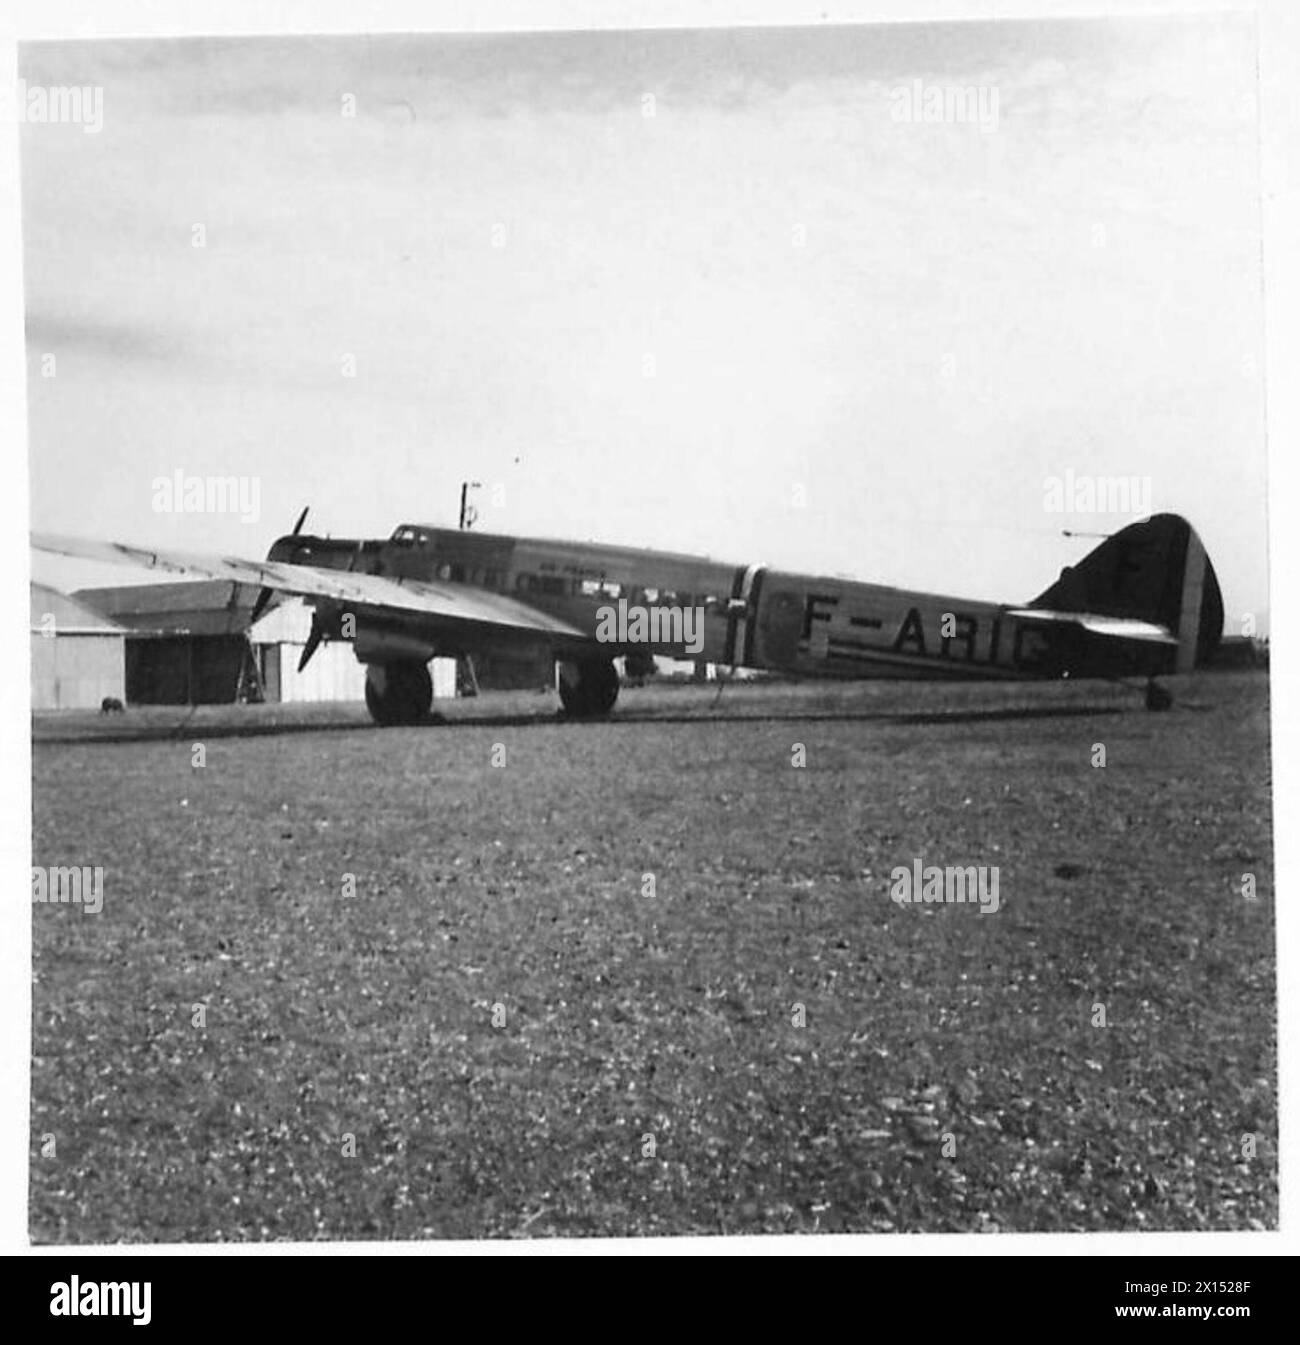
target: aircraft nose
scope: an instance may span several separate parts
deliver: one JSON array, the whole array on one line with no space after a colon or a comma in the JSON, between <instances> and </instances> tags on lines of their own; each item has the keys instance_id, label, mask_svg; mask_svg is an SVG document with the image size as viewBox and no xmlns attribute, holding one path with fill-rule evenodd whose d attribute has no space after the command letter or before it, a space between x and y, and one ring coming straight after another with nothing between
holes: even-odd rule
<instances>
[{"instance_id":1,"label":"aircraft nose","mask_svg":"<svg viewBox=\"0 0 1300 1345\"><path fill-rule=\"evenodd\" d=\"M268 562L292 563L296 553L298 539L292 536L282 536L273 543L267 557Z\"/></svg>"}]
</instances>

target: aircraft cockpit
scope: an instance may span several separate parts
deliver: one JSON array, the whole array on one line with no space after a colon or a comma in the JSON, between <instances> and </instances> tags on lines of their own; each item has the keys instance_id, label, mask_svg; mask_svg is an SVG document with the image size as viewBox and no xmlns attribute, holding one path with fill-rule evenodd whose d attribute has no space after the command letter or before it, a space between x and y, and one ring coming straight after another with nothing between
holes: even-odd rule
<instances>
[{"instance_id":1,"label":"aircraft cockpit","mask_svg":"<svg viewBox=\"0 0 1300 1345\"><path fill-rule=\"evenodd\" d=\"M390 544L402 547L427 547L431 545L433 540L431 532L426 529L408 525L399 525L390 538Z\"/></svg>"}]
</instances>

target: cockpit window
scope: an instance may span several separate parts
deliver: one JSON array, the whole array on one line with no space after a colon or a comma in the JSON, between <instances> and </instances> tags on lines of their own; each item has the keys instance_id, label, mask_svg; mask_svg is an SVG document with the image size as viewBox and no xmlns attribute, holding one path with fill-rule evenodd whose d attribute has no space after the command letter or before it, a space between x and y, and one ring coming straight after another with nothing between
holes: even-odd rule
<instances>
[{"instance_id":1,"label":"cockpit window","mask_svg":"<svg viewBox=\"0 0 1300 1345\"><path fill-rule=\"evenodd\" d=\"M402 525L397 528L391 538L393 544L401 546L427 546L430 540L427 532L408 525Z\"/></svg>"}]
</instances>

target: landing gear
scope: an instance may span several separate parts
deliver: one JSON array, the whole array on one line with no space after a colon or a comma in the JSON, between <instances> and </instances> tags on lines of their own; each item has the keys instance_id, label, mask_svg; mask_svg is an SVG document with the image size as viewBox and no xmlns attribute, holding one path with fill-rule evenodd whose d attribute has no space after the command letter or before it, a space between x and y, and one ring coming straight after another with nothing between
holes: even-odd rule
<instances>
[{"instance_id":1,"label":"landing gear","mask_svg":"<svg viewBox=\"0 0 1300 1345\"><path fill-rule=\"evenodd\" d=\"M1158 685L1153 678L1148 680L1146 687L1145 702L1147 711L1166 711L1171 709L1173 705L1173 698L1171 693L1166 689Z\"/></svg>"},{"instance_id":2,"label":"landing gear","mask_svg":"<svg viewBox=\"0 0 1300 1345\"><path fill-rule=\"evenodd\" d=\"M559 692L564 711L572 718L591 718L607 714L612 708L619 693L619 678L612 661L590 661L581 663L565 662L559 663Z\"/></svg>"},{"instance_id":3,"label":"landing gear","mask_svg":"<svg viewBox=\"0 0 1300 1345\"><path fill-rule=\"evenodd\" d=\"M432 702L432 681L427 664L408 659L384 664L371 664L367 666L365 693L367 707L375 722L384 726L411 725L424 722L428 717Z\"/></svg>"}]
</instances>

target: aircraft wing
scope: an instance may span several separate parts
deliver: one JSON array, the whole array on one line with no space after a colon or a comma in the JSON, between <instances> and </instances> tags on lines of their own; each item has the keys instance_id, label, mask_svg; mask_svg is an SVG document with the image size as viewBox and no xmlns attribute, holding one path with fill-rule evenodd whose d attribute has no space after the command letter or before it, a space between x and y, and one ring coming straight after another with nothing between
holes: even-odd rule
<instances>
[{"instance_id":1,"label":"aircraft wing","mask_svg":"<svg viewBox=\"0 0 1300 1345\"><path fill-rule=\"evenodd\" d=\"M215 579L263 587L307 600L405 614L417 623L438 629L474 627L545 636L554 644L588 640L580 629L507 596L459 584L399 579L337 569L158 550L34 532L30 540L37 550L93 561L130 565L198 578Z\"/></svg>"},{"instance_id":2,"label":"aircraft wing","mask_svg":"<svg viewBox=\"0 0 1300 1345\"><path fill-rule=\"evenodd\" d=\"M1081 612L1061 612L1042 609L1013 609L1006 614L1021 621L1076 625L1092 634L1106 637L1173 645L1179 644L1177 636L1165 626L1137 619L1117 617Z\"/></svg>"}]
</instances>

